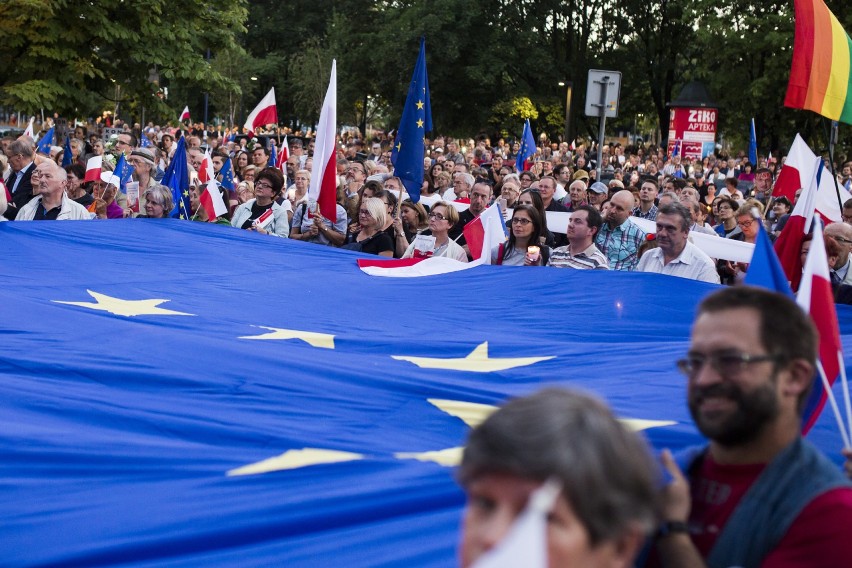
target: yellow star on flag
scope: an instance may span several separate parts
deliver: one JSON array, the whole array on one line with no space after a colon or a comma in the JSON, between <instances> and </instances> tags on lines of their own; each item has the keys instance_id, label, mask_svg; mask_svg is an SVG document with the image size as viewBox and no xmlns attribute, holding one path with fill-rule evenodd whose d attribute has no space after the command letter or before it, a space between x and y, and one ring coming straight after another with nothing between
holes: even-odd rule
<instances>
[{"instance_id":1,"label":"yellow star on flag","mask_svg":"<svg viewBox=\"0 0 852 568\"><path fill-rule=\"evenodd\" d=\"M193 314L176 311L158 307L160 304L170 301L165 299L127 300L117 298L87 290L87 293L94 298L95 302L80 302L60 301L54 300L53 302L62 304L78 306L100 311L106 311L113 314L127 317L143 315L172 315L193 316Z\"/></svg>"},{"instance_id":2,"label":"yellow star on flag","mask_svg":"<svg viewBox=\"0 0 852 568\"><path fill-rule=\"evenodd\" d=\"M399 152L401 148L401 142L398 142L397 147L396 145L397 152Z\"/></svg>"},{"instance_id":3,"label":"yellow star on flag","mask_svg":"<svg viewBox=\"0 0 852 568\"><path fill-rule=\"evenodd\" d=\"M252 326L269 330L271 332L259 335L238 337L239 339L260 340L282 340L297 339L305 342L314 347L321 348L334 349L334 335L322 333L306 331L285 329L263 326Z\"/></svg>"},{"instance_id":4,"label":"yellow star on flag","mask_svg":"<svg viewBox=\"0 0 852 568\"><path fill-rule=\"evenodd\" d=\"M416 103L417 109L422 109L424 108L424 104L422 100L420 100Z\"/></svg>"},{"instance_id":5,"label":"yellow star on flag","mask_svg":"<svg viewBox=\"0 0 852 568\"><path fill-rule=\"evenodd\" d=\"M418 119L417 124L419 128L423 128L424 122L422 119Z\"/></svg>"},{"instance_id":6,"label":"yellow star on flag","mask_svg":"<svg viewBox=\"0 0 852 568\"><path fill-rule=\"evenodd\" d=\"M488 341L479 345L467 356L460 358L437 358L402 356L391 356L395 359L411 362L421 368L466 371L485 373L506 370L530 365L555 358L554 356L540 357L498 358L488 357Z\"/></svg>"}]
</instances>

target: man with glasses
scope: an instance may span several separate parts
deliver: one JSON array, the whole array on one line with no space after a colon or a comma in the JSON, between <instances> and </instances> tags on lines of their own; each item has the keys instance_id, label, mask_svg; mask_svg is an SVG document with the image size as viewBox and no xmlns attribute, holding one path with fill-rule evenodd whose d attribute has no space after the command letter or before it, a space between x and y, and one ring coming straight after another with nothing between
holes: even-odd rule
<instances>
[{"instance_id":1,"label":"man with glasses","mask_svg":"<svg viewBox=\"0 0 852 568\"><path fill-rule=\"evenodd\" d=\"M762 289L743 286L721 289L701 301L693 328L690 349L677 366L686 377L688 407L699 431L710 440L706 447L687 451L678 465L669 452L663 452L663 463L673 481L662 492L662 524L656 540L657 559L663 566L779 566L833 567L849 565L850 527L852 523L852 488L835 465L802 437L802 413L808 402L816 367L817 333L810 318L789 297Z\"/></svg>"},{"instance_id":2,"label":"man with glasses","mask_svg":"<svg viewBox=\"0 0 852 568\"><path fill-rule=\"evenodd\" d=\"M122 133L118 135L115 145L116 149L121 153L127 155L137 146L137 138L131 133Z\"/></svg>"},{"instance_id":3,"label":"man with glasses","mask_svg":"<svg viewBox=\"0 0 852 568\"><path fill-rule=\"evenodd\" d=\"M848 199L843 205L842 210L842 222L852 225L852 199Z\"/></svg>"},{"instance_id":4,"label":"man with glasses","mask_svg":"<svg viewBox=\"0 0 852 568\"><path fill-rule=\"evenodd\" d=\"M687 240L692 222L691 212L679 202L660 207L656 220L656 238L658 248L647 251L638 262L637 270L643 272L651 272L719 284L720 279L714 263L709 256Z\"/></svg>"},{"instance_id":5,"label":"man with glasses","mask_svg":"<svg viewBox=\"0 0 852 568\"><path fill-rule=\"evenodd\" d=\"M824 235L832 238L836 241L839 251L840 265L829 272L833 283L852 285L852 251L852 225L845 223L832 223L825 226Z\"/></svg>"},{"instance_id":6,"label":"man with glasses","mask_svg":"<svg viewBox=\"0 0 852 568\"><path fill-rule=\"evenodd\" d=\"M10 143L5 150L11 172L4 182L12 196L12 201L8 203L8 207L4 214L7 220L14 220L20 209L32 199L33 195L32 176L35 169L33 147L27 142L21 138Z\"/></svg>"}]
</instances>

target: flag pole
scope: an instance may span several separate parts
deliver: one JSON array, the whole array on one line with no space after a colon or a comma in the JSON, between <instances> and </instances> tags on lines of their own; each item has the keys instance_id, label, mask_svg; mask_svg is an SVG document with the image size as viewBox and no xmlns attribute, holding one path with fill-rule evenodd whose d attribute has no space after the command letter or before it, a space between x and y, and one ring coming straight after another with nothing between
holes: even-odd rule
<instances>
[{"instance_id":1,"label":"flag pole","mask_svg":"<svg viewBox=\"0 0 852 568\"><path fill-rule=\"evenodd\" d=\"M850 402L850 396L845 365L843 358L842 352L838 351L837 353L843 391L845 407L847 419L848 431L852 434L852 405Z\"/></svg>"},{"instance_id":2,"label":"flag pole","mask_svg":"<svg viewBox=\"0 0 852 568\"><path fill-rule=\"evenodd\" d=\"M852 443L851 443L839 411L838 405L830 384L827 378L821 361L817 360L817 369L831 406L845 447L848 448L852 447Z\"/></svg>"},{"instance_id":3,"label":"flag pole","mask_svg":"<svg viewBox=\"0 0 852 568\"><path fill-rule=\"evenodd\" d=\"M834 162L833 149L836 142L839 125L837 121L832 121L830 126L828 129L828 137L829 141L828 145L829 163L835 188L840 211L843 209L843 203L840 194ZM823 116L823 124L825 125L827 119Z\"/></svg>"}]
</instances>

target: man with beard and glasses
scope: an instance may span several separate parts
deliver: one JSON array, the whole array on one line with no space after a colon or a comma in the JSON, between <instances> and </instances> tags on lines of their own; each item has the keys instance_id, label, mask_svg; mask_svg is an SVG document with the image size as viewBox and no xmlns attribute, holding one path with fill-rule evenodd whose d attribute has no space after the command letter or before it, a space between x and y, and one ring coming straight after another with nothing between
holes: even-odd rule
<instances>
[{"instance_id":1,"label":"man with beard and glasses","mask_svg":"<svg viewBox=\"0 0 852 568\"><path fill-rule=\"evenodd\" d=\"M803 410L812 388L817 350L817 333L809 317L788 296L746 286L722 289L702 300L693 326L690 350L677 364L688 380L688 406L699 431L709 439L709 445L682 455L683 472L669 452L663 452L662 460L672 480L662 493L662 524L656 540L656 562L663 566L822 567L852 566L852 487L837 467L801 436Z\"/></svg>"}]
</instances>

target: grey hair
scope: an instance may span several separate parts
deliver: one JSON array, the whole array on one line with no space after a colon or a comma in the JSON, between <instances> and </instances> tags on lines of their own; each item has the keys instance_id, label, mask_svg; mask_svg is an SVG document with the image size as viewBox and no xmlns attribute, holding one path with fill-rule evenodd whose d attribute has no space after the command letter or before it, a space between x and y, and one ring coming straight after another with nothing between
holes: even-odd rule
<instances>
[{"instance_id":1,"label":"grey hair","mask_svg":"<svg viewBox=\"0 0 852 568\"><path fill-rule=\"evenodd\" d=\"M688 232L693 222L690 210L683 204L676 201L675 202L661 206L658 210L658 215L663 214L673 216L679 216L681 219L681 229Z\"/></svg>"}]
</instances>

